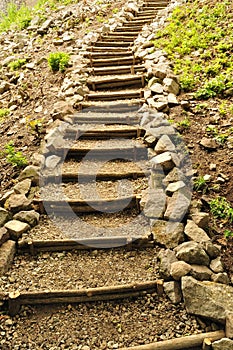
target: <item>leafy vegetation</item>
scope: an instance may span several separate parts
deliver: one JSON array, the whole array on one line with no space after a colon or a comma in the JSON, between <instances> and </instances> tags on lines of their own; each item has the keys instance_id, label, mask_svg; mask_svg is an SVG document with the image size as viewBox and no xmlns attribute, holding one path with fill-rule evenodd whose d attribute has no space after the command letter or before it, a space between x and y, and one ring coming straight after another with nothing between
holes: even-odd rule
<instances>
[{"instance_id":1,"label":"leafy vegetation","mask_svg":"<svg viewBox=\"0 0 233 350\"><path fill-rule=\"evenodd\" d=\"M227 230L224 231L224 234L225 238L229 238L233 237L233 231L227 229Z\"/></svg>"},{"instance_id":2,"label":"leafy vegetation","mask_svg":"<svg viewBox=\"0 0 233 350\"><path fill-rule=\"evenodd\" d=\"M233 39L232 24L228 23L228 19L232 16L233 6L231 1L226 0L213 6L211 3L200 8L200 1L188 1L184 6L175 8L165 28L157 32L154 42L155 47L164 49L174 64L174 72L180 75L181 88L185 91L196 91L194 96L198 99L208 99L216 96L229 95L233 95Z\"/></svg>"},{"instance_id":3,"label":"leafy vegetation","mask_svg":"<svg viewBox=\"0 0 233 350\"><path fill-rule=\"evenodd\" d=\"M59 71L64 72L66 67L68 67L69 62L69 58L70 58L69 54L62 52L54 52L56 53L51 53L48 58L48 64L51 69L55 72L55 71Z\"/></svg>"},{"instance_id":4,"label":"leafy vegetation","mask_svg":"<svg viewBox=\"0 0 233 350\"><path fill-rule=\"evenodd\" d=\"M8 64L8 67L12 70L14 71L20 69L24 64L25 66L26 60L27 59L19 59L14 61L13 61Z\"/></svg>"},{"instance_id":5,"label":"leafy vegetation","mask_svg":"<svg viewBox=\"0 0 233 350\"><path fill-rule=\"evenodd\" d=\"M7 115L9 115L10 111L11 110L7 109L1 108L0 111L0 123L4 120Z\"/></svg>"},{"instance_id":6,"label":"leafy vegetation","mask_svg":"<svg viewBox=\"0 0 233 350\"><path fill-rule=\"evenodd\" d=\"M233 221L233 209L230 204L226 199L226 198L220 196L213 199L211 200L210 204L210 208L211 212L215 218L220 219L224 219L232 223Z\"/></svg>"},{"instance_id":7,"label":"leafy vegetation","mask_svg":"<svg viewBox=\"0 0 233 350\"><path fill-rule=\"evenodd\" d=\"M8 5L7 9L6 14L0 12L0 32L8 31L10 29L24 29L29 26L32 19L38 10L40 17L46 17L46 8L50 7L49 8L53 10L56 10L58 6L64 5L68 5L74 3L78 3L80 0L39 0L33 9L23 4L18 7L15 3L11 2Z\"/></svg>"},{"instance_id":8,"label":"leafy vegetation","mask_svg":"<svg viewBox=\"0 0 233 350\"><path fill-rule=\"evenodd\" d=\"M205 178L202 176L197 177L194 181L193 184L193 186L194 190L198 191L203 190L206 188L207 184Z\"/></svg>"},{"instance_id":9,"label":"leafy vegetation","mask_svg":"<svg viewBox=\"0 0 233 350\"><path fill-rule=\"evenodd\" d=\"M9 143L5 145L5 152L7 162L9 163L15 167L22 167L28 164L28 162L26 158L21 154L23 153L19 151L15 151L14 143L11 140Z\"/></svg>"}]
</instances>

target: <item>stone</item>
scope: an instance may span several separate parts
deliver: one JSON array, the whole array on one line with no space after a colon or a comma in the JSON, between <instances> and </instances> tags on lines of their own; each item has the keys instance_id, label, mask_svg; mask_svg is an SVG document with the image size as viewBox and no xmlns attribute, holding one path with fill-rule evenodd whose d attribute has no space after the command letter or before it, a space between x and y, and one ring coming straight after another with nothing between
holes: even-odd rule
<instances>
[{"instance_id":1,"label":"stone","mask_svg":"<svg viewBox=\"0 0 233 350\"><path fill-rule=\"evenodd\" d=\"M145 135L144 140L144 141L149 147L153 147L156 143L157 139L152 135Z\"/></svg>"},{"instance_id":2,"label":"stone","mask_svg":"<svg viewBox=\"0 0 233 350\"><path fill-rule=\"evenodd\" d=\"M163 111L167 112L168 110L168 105L167 101L158 101L154 103L153 106L154 107L159 111Z\"/></svg>"},{"instance_id":3,"label":"stone","mask_svg":"<svg viewBox=\"0 0 233 350\"><path fill-rule=\"evenodd\" d=\"M168 92L169 93L173 93L171 94L178 95L179 93L179 85L174 79L170 78L164 78L163 81L164 87L164 91Z\"/></svg>"},{"instance_id":4,"label":"stone","mask_svg":"<svg viewBox=\"0 0 233 350\"><path fill-rule=\"evenodd\" d=\"M3 244L0 248L0 277L4 275L10 267L13 261L16 250L16 244L14 241L10 240L9 240Z\"/></svg>"},{"instance_id":5,"label":"stone","mask_svg":"<svg viewBox=\"0 0 233 350\"><path fill-rule=\"evenodd\" d=\"M0 246L4 243L10 238L9 233L5 227L1 227L0 230Z\"/></svg>"},{"instance_id":6,"label":"stone","mask_svg":"<svg viewBox=\"0 0 233 350\"><path fill-rule=\"evenodd\" d=\"M32 183L38 184L39 180L40 173L39 172L39 167L33 165L29 165L22 171L19 177L19 179L20 181L26 179L26 178L31 179Z\"/></svg>"},{"instance_id":7,"label":"stone","mask_svg":"<svg viewBox=\"0 0 233 350\"><path fill-rule=\"evenodd\" d=\"M22 210L28 210L32 207L31 206L32 201L27 198L24 194L14 194L9 197L10 198L6 201L5 205L8 209L14 213L18 212Z\"/></svg>"},{"instance_id":8,"label":"stone","mask_svg":"<svg viewBox=\"0 0 233 350\"><path fill-rule=\"evenodd\" d=\"M10 213L5 209L1 207L0 208L0 227L4 226L5 223L9 220L10 220Z\"/></svg>"},{"instance_id":9,"label":"stone","mask_svg":"<svg viewBox=\"0 0 233 350\"><path fill-rule=\"evenodd\" d=\"M5 224L5 228L9 231L11 239L16 240L17 240L21 237L23 233L27 232L30 228L30 226L26 223L16 220L11 220Z\"/></svg>"},{"instance_id":10,"label":"stone","mask_svg":"<svg viewBox=\"0 0 233 350\"><path fill-rule=\"evenodd\" d=\"M223 338L220 340L216 341L212 343L212 350L233 350L233 340L227 338Z\"/></svg>"},{"instance_id":11,"label":"stone","mask_svg":"<svg viewBox=\"0 0 233 350\"><path fill-rule=\"evenodd\" d=\"M204 230L196 225L194 221L190 220L187 220L187 223L184 231L189 240L192 240L199 243L199 242L203 242L211 240Z\"/></svg>"},{"instance_id":12,"label":"stone","mask_svg":"<svg viewBox=\"0 0 233 350\"><path fill-rule=\"evenodd\" d=\"M32 158L31 156L31 161L32 165L37 166L43 167L42 166L44 165L45 159L44 155L37 153L33 153Z\"/></svg>"},{"instance_id":13,"label":"stone","mask_svg":"<svg viewBox=\"0 0 233 350\"><path fill-rule=\"evenodd\" d=\"M212 271L216 273L220 273L224 271L224 269L223 265L221 261L221 257L218 257L214 259L210 262L210 267Z\"/></svg>"},{"instance_id":14,"label":"stone","mask_svg":"<svg viewBox=\"0 0 233 350\"><path fill-rule=\"evenodd\" d=\"M180 260L182 260L190 264L204 265L208 266L210 261L209 257L205 251L199 243L192 241L188 242L185 242L181 244L175 248L176 253L176 257Z\"/></svg>"},{"instance_id":15,"label":"stone","mask_svg":"<svg viewBox=\"0 0 233 350\"><path fill-rule=\"evenodd\" d=\"M192 266L191 264L191 269L190 274L191 276L198 280L210 280L212 273L212 272L207 266L201 265L197 265L193 264Z\"/></svg>"},{"instance_id":16,"label":"stone","mask_svg":"<svg viewBox=\"0 0 233 350\"><path fill-rule=\"evenodd\" d=\"M151 170L151 173L149 181L149 188L156 189L163 189L163 185L162 183L164 176L164 175L163 171L161 171Z\"/></svg>"},{"instance_id":17,"label":"stone","mask_svg":"<svg viewBox=\"0 0 233 350\"><path fill-rule=\"evenodd\" d=\"M24 180L23 180L16 184L13 188L15 193L18 194L22 194L26 195L29 191L31 187L31 183L32 183L31 179L26 179Z\"/></svg>"},{"instance_id":18,"label":"stone","mask_svg":"<svg viewBox=\"0 0 233 350\"><path fill-rule=\"evenodd\" d=\"M179 103L175 94L171 93L169 93L167 97L167 99L169 107L173 107L174 106L179 105Z\"/></svg>"},{"instance_id":19,"label":"stone","mask_svg":"<svg viewBox=\"0 0 233 350\"><path fill-rule=\"evenodd\" d=\"M55 103L54 106L52 113L52 117L55 121L57 119L64 120L64 117L68 115L72 115L74 113L74 109L73 108L68 102L64 101L59 101Z\"/></svg>"},{"instance_id":20,"label":"stone","mask_svg":"<svg viewBox=\"0 0 233 350\"><path fill-rule=\"evenodd\" d=\"M148 88L149 88L159 82L159 79L155 77L154 77L150 79L148 83Z\"/></svg>"},{"instance_id":21,"label":"stone","mask_svg":"<svg viewBox=\"0 0 233 350\"><path fill-rule=\"evenodd\" d=\"M191 265L190 265L183 261L178 261L171 264L171 268L170 273L173 278L174 279L178 281L179 280L184 276L188 274L191 270Z\"/></svg>"},{"instance_id":22,"label":"stone","mask_svg":"<svg viewBox=\"0 0 233 350\"><path fill-rule=\"evenodd\" d=\"M171 264L178 261L175 254L172 250L168 249L164 250L163 248L159 253L158 255L159 267L159 271L161 278L163 278L165 280L169 280L170 278Z\"/></svg>"},{"instance_id":23,"label":"stone","mask_svg":"<svg viewBox=\"0 0 233 350\"><path fill-rule=\"evenodd\" d=\"M191 197L190 199L185 195L179 191L173 194L171 198L170 197L167 204L167 208L164 214L164 218L167 220L174 221L181 221L187 213L190 205L190 203Z\"/></svg>"},{"instance_id":24,"label":"stone","mask_svg":"<svg viewBox=\"0 0 233 350\"><path fill-rule=\"evenodd\" d=\"M211 259L215 259L216 258L220 255L221 251L221 247L218 246L213 244L211 241L207 241L207 242L202 243L203 247Z\"/></svg>"},{"instance_id":25,"label":"stone","mask_svg":"<svg viewBox=\"0 0 233 350\"><path fill-rule=\"evenodd\" d=\"M40 214L34 210L29 210L31 211L21 211L13 216L13 219L18 220L24 222L28 224L32 227L36 226L38 224L40 216Z\"/></svg>"},{"instance_id":26,"label":"stone","mask_svg":"<svg viewBox=\"0 0 233 350\"><path fill-rule=\"evenodd\" d=\"M155 93L159 94L163 94L163 86L159 83L155 82L157 83L154 83L154 84L150 86L150 90Z\"/></svg>"},{"instance_id":27,"label":"stone","mask_svg":"<svg viewBox=\"0 0 233 350\"><path fill-rule=\"evenodd\" d=\"M2 61L2 66L8 66L8 64L16 60L18 58L14 55L10 56L8 56L3 60Z\"/></svg>"},{"instance_id":28,"label":"stone","mask_svg":"<svg viewBox=\"0 0 233 350\"><path fill-rule=\"evenodd\" d=\"M149 192L147 201L144 208L144 213L147 217L154 218L162 218L165 211L166 200L166 196L163 190L161 189L151 189Z\"/></svg>"},{"instance_id":29,"label":"stone","mask_svg":"<svg viewBox=\"0 0 233 350\"><path fill-rule=\"evenodd\" d=\"M233 312L233 288L224 284L221 284L208 281L198 281L190 276L184 276L181 280L181 285L183 294L184 302L187 312L196 315L204 317L209 318L216 322L225 323L226 315L227 312Z\"/></svg>"},{"instance_id":30,"label":"stone","mask_svg":"<svg viewBox=\"0 0 233 350\"><path fill-rule=\"evenodd\" d=\"M158 79L163 79L165 78L167 74L167 70L168 66L165 64L157 64L152 67L152 71L155 77L160 78Z\"/></svg>"},{"instance_id":31,"label":"stone","mask_svg":"<svg viewBox=\"0 0 233 350\"><path fill-rule=\"evenodd\" d=\"M226 336L227 338L231 338L232 340L233 336L233 312L227 312L226 315L226 323L225 330Z\"/></svg>"},{"instance_id":32,"label":"stone","mask_svg":"<svg viewBox=\"0 0 233 350\"><path fill-rule=\"evenodd\" d=\"M193 213L191 216L191 218L195 223L197 225L201 228L204 229L208 227L209 223L209 213L203 212L196 212L198 213Z\"/></svg>"},{"instance_id":33,"label":"stone","mask_svg":"<svg viewBox=\"0 0 233 350\"><path fill-rule=\"evenodd\" d=\"M175 183L170 183L165 190L165 193L169 196L173 195L173 193L178 191L185 187L186 186L184 182L180 180L181 181L173 182Z\"/></svg>"},{"instance_id":34,"label":"stone","mask_svg":"<svg viewBox=\"0 0 233 350\"><path fill-rule=\"evenodd\" d=\"M154 238L156 242L163 245L167 248L174 248L179 244L184 241L184 225L181 223L173 222L169 222L161 220L154 220L156 221L152 221L152 231Z\"/></svg>"},{"instance_id":35,"label":"stone","mask_svg":"<svg viewBox=\"0 0 233 350\"><path fill-rule=\"evenodd\" d=\"M214 150L218 148L218 145L214 139L210 139L206 137L203 137L200 142L200 145L205 148L209 150Z\"/></svg>"},{"instance_id":36,"label":"stone","mask_svg":"<svg viewBox=\"0 0 233 350\"><path fill-rule=\"evenodd\" d=\"M187 179L185 175L179 168L175 167L167 174L168 175L164 178L163 182L164 186L166 186L167 187L169 183L171 183L179 181L183 181L185 184L187 181Z\"/></svg>"},{"instance_id":37,"label":"stone","mask_svg":"<svg viewBox=\"0 0 233 350\"><path fill-rule=\"evenodd\" d=\"M45 160L45 167L51 170L55 169L57 165L58 165L61 160L61 158L55 155L50 155L52 156L48 156Z\"/></svg>"},{"instance_id":38,"label":"stone","mask_svg":"<svg viewBox=\"0 0 233 350\"><path fill-rule=\"evenodd\" d=\"M211 276L211 280L214 282L218 283L229 284L230 281L229 280L228 276L226 272L224 272L222 273L212 274Z\"/></svg>"},{"instance_id":39,"label":"stone","mask_svg":"<svg viewBox=\"0 0 233 350\"><path fill-rule=\"evenodd\" d=\"M159 154L163 153L167 151L169 151L171 152L176 150L176 148L172 141L171 140L168 135L162 135L158 141L154 149L157 154Z\"/></svg>"},{"instance_id":40,"label":"stone","mask_svg":"<svg viewBox=\"0 0 233 350\"><path fill-rule=\"evenodd\" d=\"M151 90L147 89L149 90L144 90L144 98L147 99L151 97Z\"/></svg>"},{"instance_id":41,"label":"stone","mask_svg":"<svg viewBox=\"0 0 233 350\"><path fill-rule=\"evenodd\" d=\"M168 282L164 282L164 289L165 293L171 301L172 303L176 304L180 303L182 299L182 295L179 283L176 281L172 281Z\"/></svg>"},{"instance_id":42,"label":"stone","mask_svg":"<svg viewBox=\"0 0 233 350\"><path fill-rule=\"evenodd\" d=\"M5 81L2 81L0 84L0 94L2 94L10 89L11 85L11 84Z\"/></svg>"},{"instance_id":43,"label":"stone","mask_svg":"<svg viewBox=\"0 0 233 350\"><path fill-rule=\"evenodd\" d=\"M156 165L162 166L165 171L168 171L172 169L175 165L173 161L172 156L170 152L164 152L152 158L151 161L152 167L156 167Z\"/></svg>"}]
</instances>

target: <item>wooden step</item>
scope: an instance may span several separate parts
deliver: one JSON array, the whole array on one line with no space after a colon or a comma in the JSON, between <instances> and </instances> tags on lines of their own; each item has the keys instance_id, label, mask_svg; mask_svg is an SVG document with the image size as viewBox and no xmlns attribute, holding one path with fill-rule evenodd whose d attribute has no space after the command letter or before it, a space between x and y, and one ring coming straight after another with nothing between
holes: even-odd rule
<instances>
[{"instance_id":1,"label":"wooden step","mask_svg":"<svg viewBox=\"0 0 233 350\"><path fill-rule=\"evenodd\" d=\"M135 58L134 56L130 54L129 56L125 56L118 58L114 57L112 58L98 59L90 60L90 65L93 67L106 67L113 66L113 67L117 66L130 65L134 65L142 61L138 58Z\"/></svg>"},{"instance_id":2,"label":"wooden step","mask_svg":"<svg viewBox=\"0 0 233 350\"><path fill-rule=\"evenodd\" d=\"M128 112L123 112L117 111L114 113L109 113L105 112L99 113L86 112L82 112L75 114L72 118L72 119L74 123L85 124L113 124L134 125L139 124L141 119L141 116L136 112L139 107L138 105L132 106L127 105L128 108Z\"/></svg>"},{"instance_id":3,"label":"wooden step","mask_svg":"<svg viewBox=\"0 0 233 350\"><path fill-rule=\"evenodd\" d=\"M133 27L125 25L121 27L118 27L114 30L117 34L117 32L138 32L138 34L141 30L142 28L141 24L140 26L135 26Z\"/></svg>"},{"instance_id":4,"label":"wooden step","mask_svg":"<svg viewBox=\"0 0 233 350\"><path fill-rule=\"evenodd\" d=\"M133 138L137 138L144 135L145 133L144 129L134 126L129 126L121 127L123 126L118 127L117 125L110 129L106 127L83 128L79 126L77 127L69 127L66 131L65 137L67 138L78 139L101 139L122 138L126 138L128 139Z\"/></svg>"},{"instance_id":5,"label":"wooden step","mask_svg":"<svg viewBox=\"0 0 233 350\"><path fill-rule=\"evenodd\" d=\"M85 96L85 101L107 101L111 100L111 101L115 100L131 99L143 98L143 91L140 89L136 90L125 90L115 91L111 92L111 91L104 93L90 93L86 95Z\"/></svg>"},{"instance_id":6,"label":"wooden step","mask_svg":"<svg viewBox=\"0 0 233 350\"><path fill-rule=\"evenodd\" d=\"M145 101L144 99L133 99L129 100L107 101L98 102L100 101L84 102L79 103L79 107L82 112L101 113L105 114L120 113L126 113L137 112L138 110Z\"/></svg>"},{"instance_id":7,"label":"wooden step","mask_svg":"<svg viewBox=\"0 0 233 350\"><path fill-rule=\"evenodd\" d=\"M93 44L94 47L117 47L121 48L124 47L128 48L129 47L129 43L127 42L122 41L116 42L112 41L108 42L110 41L100 41Z\"/></svg>"},{"instance_id":8,"label":"wooden step","mask_svg":"<svg viewBox=\"0 0 233 350\"><path fill-rule=\"evenodd\" d=\"M117 61L120 59L132 57L132 52L128 51L126 51L121 52L86 52L84 55L85 58L89 58L90 60L94 60L95 62L99 59L98 66L102 66L101 62L104 60L103 67L109 60L110 59L114 59ZM93 66L97 66L95 65L93 64ZM115 63L114 64L115 66Z\"/></svg>"},{"instance_id":9,"label":"wooden step","mask_svg":"<svg viewBox=\"0 0 233 350\"><path fill-rule=\"evenodd\" d=\"M131 49L127 46L128 47L113 47L109 45L110 46L102 47L101 46L99 47L91 46L89 49L90 52L92 53L99 52L103 53L107 52L106 53L110 52L111 54L119 52L123 52L123 51L127 52Z\"/></svg>"},{"instance_id":10,"label":"wooden step","mask_svg":"<svg viewBox=\"0 0 233 350\"><path fill-rule=\"evenodd\" d=\"M107 42L111 42L122 43L122 42L126 43L130 44L128 43L133 43L133 42L137 36L133 37L134 36L130 37L126 36L123 37L122 35L117 36L107 35L109 36L100 37L100 41L105 43Z\"/></svg>"},{"instance_id":11,"label":"wooden step","mask_svg":"<svg viewBox=\"0 0 233 350\"><path fill-rule=\"evenodd\" d=\"M139 11L136 16L137 19L137 17L146 16L154 16L156 15L158 11L156 10L147 10L142 11Z\"/></svg>"},{"instance_id":12,"label":"wooden step","mask_svg":"<svg viewBox=\"0 0 233 350\"><path fill-rule=\"evenodd\" d=\"M125 24L125 25L134 27L136 25L141 25L143 26L153 20L153 18L147 19L142 19L135 17L137 18L130 20L132 21L128 21L124 22Z\"/></svg>"},{"instance_id":13,"label":"wooden step","mask_svg":"<svg viewBox=\"0 0 233 350\"><path fill-rule=\"evenodd\" d=\"M33 205L39 208L40 213L42 214L46 211L50 213L54 213L56 215L67 215L71 210L75 213L87 213L106 212L110 213L117 212L127 209L134 208L139 208L139 202L140 198L136 196L132 196L130 197L126 197L114 199L90 200L87 202L84 200L63 200L59 201L59 200L33 199Z\"/></svg>"},{"instance_id":14,"label":"wooden step","mask_svg":"<svg viewBox=\"0 0 233 350\"><path fill-rule=\"evenodd\" d=\"M137 36L139 34L140 30L138 31L134 30L136 31L128 31L130 32L124 31L113 31L108 34L110 36L116 37L120 36L118 37L122 36L122 38L127 37L131 38Z\"/></svg>"},{"instance_id":15,"label":"wooden step","mask_svg":"<svg viewBox=\"0 0 233 350\"><path fill-rule=\"evenodd\" d=\"M106 67L92 68L88 68L87 71L90 74L88 75L100 76L104 76L112 74L116 75L125 74L129 74L142 73L146 71L144 65L133 65L133 62L132 65L122 66L118 66L114 67L112 66Z\"/></svg>"},{"instance_id":16,"label":"wooden step","mask_svg":"<svg viewBox=\"0 0 233 350\"><path fill-rule=\"evenodd\" d=\"M65 154L67 159L71 158L76 159L81 159L88 154L88 158L93 159L102 159L100 160L109 159L113 160L118 159L125 159L135 161L145 159L143 160L148 160L147 149L144 145L135 145L125 146L120 147L113 147L109 148L105 147L92 149L88 147L81 147L73 146L72 148L68 147L59 148L58 147L54 153L62 156Z\"/></svg>"},{"instance_id":17,"label":"wooden step","mask_svg":"<svg viewBox=\"0 0 233 350\"><path fill-rule=\"evenodd\" d=\"M112 88L110 89L132 86L143 88L145 85L145 76L141 74L140 75L134 74L130 74L132 75L111 76L100 77L90 78L87 80L87 84L89 88L90 88L94 91L98 90L107 89Z\"/></svg>"}]
</instances>

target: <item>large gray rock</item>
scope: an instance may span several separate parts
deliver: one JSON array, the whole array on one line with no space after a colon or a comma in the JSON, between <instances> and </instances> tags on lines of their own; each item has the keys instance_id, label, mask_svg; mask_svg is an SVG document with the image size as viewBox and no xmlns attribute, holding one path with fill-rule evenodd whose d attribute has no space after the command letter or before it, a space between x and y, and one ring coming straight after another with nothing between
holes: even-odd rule
<instances>
[{"instance_id":1,"label":"large gray rock","mask_svg":"<svg viewBox=\"0 0 233 350\"><path fill-rule=\"evenodd\" d=\"M147 217L154 218L162 218L165 211L166 200L166 196L163 190L161 189L151 189L149 192L147 201L144 208L144 213Z\"/></svg>"},{"instance_id":2,"label":"large gray rock","mask_svg":"<svg viewBox=\"0 0 233 350\"><path fill-rule=\"evenodd\" d=\"M209 214L205 212L196 212L198 213L193 213L191 216L192 220L201 228L204 229L208 227L209 223Z\"/></svg>"},{"instance_id":3,"label":"large gray rock","mask_svg":"<svg viewBox=\"0 0 233 350\"><path fill-rule=\"evenodd\" d=\"M233 312L233 288L224 284L220 284L212 282L206 281L202 282L195 279L189 276L186 276L181 279L182 283L181 284L185 306L188 312L192 314L200 316L209 318L213 320L224 324L225 322L227 312Z\"/></svg>"},{"instance_id":4,"label":"large gray rock","mask_svg":"<svg viewBox=\"0 0 233 350\"><path fill-rule=\"evenodd\" d=\"M5 209L1 207L0 208L0 227L4 226L5 223L9 220L10 220L10 213Z\"/></svg>"},{"instance_id":5,"label":"large gray rock","mask_svg":"<svg viewBox=\"0 0 233 350\"><path fill-rule=\"evenodd\" d=\"M188 220L186 225L185 227L185 231L184 231L186 235L189 239L199 243L199 242L203 242L211 240L204 230L197 225L194 221L190 220Z\"/></svg>"},{"instance_id":6,"label":"large gray rock","mask_svg":"<svg viewBox=\"0 0 233 350\"><path fill-rule=\"evenodd\" d=\"M152 232L154 236L155 241L163 245L167 248L174 248L178 245L184 241L184 225L181 223L173 222L169 222L161 220L157 220L152 223Z\"/></svg>"},{"instance_id":7,"label":"large gray rock","mask_svg":"<svg viewBox=\"0 0 233 350\"><path fill-rule=\"evenodd\" d=\"M183 261L178 261L171 264L171 268L170 273L173 278L178 281L179 280L184 276L188 274L191 270L192 269L191 265L190 265Z\"/></svg>"},{"instance_id":8,"label":"large gray rock","mask_svg":"<svg viewBox=\"0 0 233 350\"><path fill-rule=\"evenodd\" d=\"M166 220L177 221L181 221L184 217L188 211L190 204L190 199L185 195L179 191L174 193L172 197L168 200L166 212L165 211L164 217Z\"/></svg>"},{"instance_id":9,"label":"large gray rock","mask_svg":"<svg viewBox=\"0 0 233 350\"><path fill-rule=\"evenodd\" d=\"M0 276L3 276L5 273L9 268L10 267L14 257L16 250L16 244L14 241L10 240L7 240L0 248Z\"/></svg>"},{"instance_id":10,"label":"large gray rock","mask_svg":"<svg viewBox=\"0 0 233 350\"><path fill-rule=\"evenodd\" d=\"M210 241L209 241L202 243L203 247L207 253L210 257L211 259L215 259L216 258L220 255L221 251L221 247L214 244Z\"/></svg>"},{"instance_id":11,"label":"large gray rock","mask_svg":"<svg viewBox=\"0 0 233 350\"><path fill-rule=\"evenodd\" d=\"M16 194L22 194L26 195L29 191L31 186L31 180L27 178L27 179L21 181L14 186L14 190Z\"/></svg>"},{"instance_id":12,"label":"large gray rock","mask_svg":"<svg viewBox=\"0 0 233 350\"><path fill-rule=\"evenodd\" d=\"M19 177L19 180L30 179L31 179L32 182L37 184L39 180L39 167L31 165L29 165L22 171Z\"/></svg>"},{"instance_id":13,"label":"large gray rock","mask_svg":"<svg viewBox=\"0 0 233 350\"><path fill-rule=\"evenodd\" d=\"M215 341L212 345L212 349L215 350L233 350L233 340L226 338L222 338L221 340Z\"/></svg>"},{"instance_id":14,"label":"large gray rock","mask_svg":"<svg viewBox=\"0 0 233 350\"><path fill-rule=\"evenodd\" d=\"M168 249L165 250L163 249L159 252L158 256L159 264L159 270L161 278L165 279L163 280L167 280L170 278L171 264L178 261L175 254L172 250Z\"/></svg>"},{"instance_id":15,"label":"large gray rock","mask_svg":"<svg viewBox=\"0 0 233 350\"><path fill-rule=\"evenodd\" d=\"M193 264L192 266L191 264L191 270L190 275L196 279L199 280L210 280L211 277L213 273L207 266L201 265L197 265Z\"/></svg>"},{"instance_id":16,"label":"large gray rock","mask_svg":"<svg viewBox=\"0 0 233 350\"><path fill-rule=\"evenodd\" d=\"M176 257L180 260L182 260L190 264L204 265L208 266L210 261L209 257L201 245L196 242L192 241L188 242L186 242L181 244L176 248L175 249L176 253Z\"/></svg>"},{"instance_id":17,"label":"large gray rock","mask_svg":"<svg viewBox=\"0 0 233 350\"><path fill-rule=\"evenodd\" d=\"M28 224L32 227L38 224L40 216L40 214L34 210L29 210L31 211L21 211L13 216L13 219L18 220L24 222Z\"/></svg>"},{"instance_id":18,"label":"large gray rock","mask_svg":"<svg viewBox=\"0 0 233 350\"><path fill-rule=\"evenodd\" d=\"M152 158L151 161L152 167L160 166L166 171L168 171L172 169L175 165L174 160L173 162L172 154L169 152L164 152Z\"/></svg>"},{"instance_id":19,"label":"large gray rock","mask_svg":"<svg viewBox=\"0 0 233 350\"><path fill-rule=\"evenodd\" d=\"M169 93L173 93L174 95L178 95L179 93L179 85L174 79L170 78L165 78L163 81L164 86L164 90Z\"/></svg>"},{"instance_id":20,"label":"large gray rock","mask_svg":"<svg viewBox=\"0 0 233 350\"><path fill-rule=\"evenodd\" d=\"M158 155L166 151L175 151L176 147L175 146L171 140L168 135L162 135L158 141L155 148L154 149Z\"/></svg>"},{"instance_id":21,"label":"large gray rock","mask_svg":"<svg viewBox=\"0 0 233 350\"><path fill-rule=\"evenodd\" d=\"M180 191L186 186L184 182L180 180L178 181L173 183L169 183L166 189L165 190L165 191L168 196L172 196L175 192Z\"/></svg>"}]
</instances>

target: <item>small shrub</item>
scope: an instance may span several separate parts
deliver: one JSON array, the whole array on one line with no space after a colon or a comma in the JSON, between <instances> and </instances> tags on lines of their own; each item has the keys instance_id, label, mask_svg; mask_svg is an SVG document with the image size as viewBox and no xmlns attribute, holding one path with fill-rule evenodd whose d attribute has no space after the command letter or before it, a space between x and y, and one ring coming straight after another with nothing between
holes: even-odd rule
<instances>
[{"instance_id":1,"label":"small shrub","mask_svg":"<svg viewBox=\"0 0 233 350\"><path fill-rule=\"evenodd\" d=\"M26 60L27 59L19 59L14 61L13 61L8 64L8 66L10 69L14 71L21 68L24 64L25 66Z\"/></svg>"},{"instance_id":2,"label":"small shrub","mask_svg":"<svg viewBox=\"0 0 233 350\"><path fill-rule=\"evenodd\" d=\"M15 151L14 144L11 140L9 143L5 145L5 153L7 162L14 166L15 167L22 167L28 164L27 160L22 154L22 152L18 151L19 152Z\"/></svg>"},{"instance_id":3,"label":"small shrub","mask_svg":"<svg viewBox=\"0 0 233 350\"><path fill-rule=\"evenodd\" d=\"M223 197L218 197L210 201L210 208L211 212L214 216L215 217L219 219L224 219L230 222L233 222L233 209L228 201Z\"/></svg>"},{"instance_id":4,"label":"small shrub","mask_svg":"<svg viewBox=\"0 0 233 350\"><path fill-rule=\"evenodd\" d=\"M69 58L70 58L69 54L62 52L57 52L55 53L51 53L48 58L48 64L52 71L59 71L64 72L65 70L65 68L67 68L69 64Z\"/></svg>"}]
</instances>

